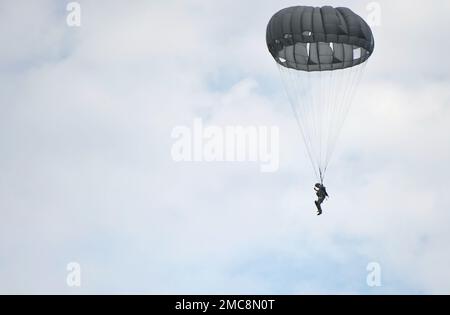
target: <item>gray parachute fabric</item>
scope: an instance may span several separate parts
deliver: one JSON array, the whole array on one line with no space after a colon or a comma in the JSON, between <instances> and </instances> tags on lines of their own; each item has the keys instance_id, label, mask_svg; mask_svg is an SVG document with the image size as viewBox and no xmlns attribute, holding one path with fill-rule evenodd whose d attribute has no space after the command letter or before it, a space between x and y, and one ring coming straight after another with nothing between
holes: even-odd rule
<instances>
[{"instance_id":1,"label":"gray parachute fabric","mask_svg":"<svg viewBox=\"0 0 450 315\"><path fill-rule=\"evenodd\" d=\"M281 10L272 17L267 27L266 40L269 50L276 61L283 66L297 70L312 71L318 71L348 68L362 63L368 59L374 50L374 40L371 29L363 19L347 8L334 8L327 6L320 8L316 7L296 6Z\"/></svg>"},{"instance_id":2,"label":"gray parachute fabric","mask_svg":"<svg viewBox=\"0 0 450 315\"><path fill-rule=\"evenodd\" d=\"M268 48L278 66L297 121L310 158L318 179L323 182L327 168L341 129L367 61L374 51L374 39L371 29L363 19L348 8L296 6L283 9L276 13L269 21L266 32L266 40Z\"/></svg>"}]
</instances>

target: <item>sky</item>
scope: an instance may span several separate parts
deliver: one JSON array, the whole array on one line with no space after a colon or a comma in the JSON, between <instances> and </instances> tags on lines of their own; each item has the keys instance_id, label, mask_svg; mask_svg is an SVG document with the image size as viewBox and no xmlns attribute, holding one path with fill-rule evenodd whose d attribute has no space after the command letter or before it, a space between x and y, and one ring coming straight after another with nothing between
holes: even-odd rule
<instances>
[{"instance_id":1,"label":"sky","mask_svg":"<svg viewBox=\"0 0 450 315\"><path fill-rule=\"evenodd\" d=\"M376 44L342 133L327 176L327 189L331 197L324 205L324 216L316 217L313 203L315 178L275 64L265 45L265 28L272 14L290 5L345 6L367 19L371 1L199 0L80 1L81 25L73 28L67 25L67 1L46 0L36 1L0 0L0 254L0 293L5 294L435 294L450 294L450 229L449 161L450 157L450 63L446 53L450 46L449 2L445 0L421 1L377 1L380 23L372 27ZM195 118L210 126L276 126L279 130L279 170L264 174L256 162L177 162L172 158L173 129L180 126L192 127ZM82 282L77 286L68 285L68 263L78 263ZM376 262L381 276L381 286L368 286L368 265Z\"/></svg>"}]
</instances>

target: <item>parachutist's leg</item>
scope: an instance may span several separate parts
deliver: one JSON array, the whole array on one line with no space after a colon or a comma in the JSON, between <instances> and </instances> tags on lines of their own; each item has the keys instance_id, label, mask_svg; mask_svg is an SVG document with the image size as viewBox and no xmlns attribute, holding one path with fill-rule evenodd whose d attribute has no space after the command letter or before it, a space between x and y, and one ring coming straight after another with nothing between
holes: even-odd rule
<instances>
[{"instance_id":1,"label":"parachutist's leg","mask_svg":"<svg viewBox=\"0 0 450 315\"><path fill-rule=\"evenodd\" d=\"M323 202L325 198L323 197L319 197L317 201L316 200L316 204L318 209L318 215L321 215L322 214L322 210L321 205Z\"/></svg>"},{"instance_id":2,"label":"parachutist's leg","mask_svg":"<svg viewBox=\"0 0 450 315\"><path fill-rule=\"evenodd\" d=\"M316 205L318 211L318 215L321 215L322 213L322 211L321 206L319 201L315 201L315 205Z\"/></svg>"}]
</instances>

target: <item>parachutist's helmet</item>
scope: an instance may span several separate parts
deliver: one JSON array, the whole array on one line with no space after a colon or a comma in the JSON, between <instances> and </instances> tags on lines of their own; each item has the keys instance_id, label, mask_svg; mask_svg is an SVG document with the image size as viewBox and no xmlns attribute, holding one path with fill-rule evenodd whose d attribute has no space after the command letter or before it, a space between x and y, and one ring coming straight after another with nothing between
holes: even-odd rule
<instances>
[{"instance_id":1,"label":"parachutist's helmet","mask_svg":"<svg viewBox=\"0 0 450 315\"><path fill-rule=\"evenodd\" d=\"M321 188L322 185L320 183L316 183L315 186L317 188Z\"/></svg>"}]
</instances>

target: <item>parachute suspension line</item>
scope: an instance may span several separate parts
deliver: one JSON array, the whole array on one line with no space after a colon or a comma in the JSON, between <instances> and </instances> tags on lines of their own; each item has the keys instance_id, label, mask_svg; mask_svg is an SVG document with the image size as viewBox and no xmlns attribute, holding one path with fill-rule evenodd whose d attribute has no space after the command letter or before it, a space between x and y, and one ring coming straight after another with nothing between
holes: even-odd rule
<instances>
[{"instance_id":1,"label":"parachute suspension line","mask_svg":"<svg viewBox=\"0 0 450 315\"><path fill-rule=\"evenodd\" d=\"M334 73L335 78L333 83L332 94L332 100L330 114L330 118L328 131L327 136L327 142L331 144L333 137L334 125L337 118L337 112L339 105L339 99L342 93L339 93L347 86L343 85L345 71L344 73L343 70L335 70L331 72ZM331 154L330 149L331 148L327 148L327 152L325 160L326 160L326 165L327 167L329 155Z\"/></svg>"},{"instance_id":2,"label":"parachute suspension line","mask_svg":"<svg viewBox=\"0 0 450 315\"><path fill-rule=\"evenodd\" d=\"M320 86L322 77L321 76L322 72L295 72L299 76L306 77L308 81L308 93L306 94L309 98L309 100L306 100L307 111L305 116L308 121L307 122L307 130L313 130L309 136L309 142L316 164L317 173L319 173L318 179L320 180L321 176L320 174L322 169L320 158L320 153L321 147L320 140L321 128L320 124L321 112L321 102L320 98L321 94L321 88Z\"/></svg>"},{"instance_id":3,"label":"parachute suspension line","mask_svg":"<svg viewBox=\"0 0 450 315\"><path fill-rule=\"evenodd\" d=\"M298 89L296 90L298 99L297 106L295 106L294 110L302 112L301 120L304 125L305 133L307 140L307 145L313 158L313 164L317 179L321 178L318 172L320 168L317 149L314 142L317 141L317 136L319 132L317 121L318 117L317 108L317 85L314 81L314 77L312 77L305 72L292 72L297 79L297 84L302 85L306 80L306 90Z\"/></svg>"},{"instance_id":4,"label":"parachute suspension line","mask_svg":"<svg viewBox=\"0 0 450 315\"><path fill-rule=\"evenodd\" d=\"M307 88L306 92L303 96L304 98L304 102L300 104L299 102L297 107L305 107L305 111L304 122L306 125L306 129L310 131L307 137L309 141L310 149L314 158L314 162L318 163L317 154L315 150L314 144L312 142L316 138L317 132L317 123L316 125L317 118L315 105L316 101L315 92L315 86L312 81L313 81L313 77L309 76L305 73L296 73L297 77L302 77L306 79L307 83ZM319 165L314 166L318 169Z\"/></svg>"},{"instance_id":5,"label":"parachute suspension line","mask_svg":"<svg viewBox=\"0 0 450 315\"><path fill-rule=\"evenodd\" d=\"M360 82L366 66L366 63L363 63L363 64L357 67L358 68L353 70L355 70L352 86L352 89L350 90L350 94L346 96L346 100L344 101L346 105L344 109L345 111L338 126L339 133L343 126L353 101L353 99L357 89L356 88L359 84ZM338 141L334 140L334 144ZM334 146L332 149L334 150Z\"/></svg>"},{"instance_id":6,"label":"parachute suspension line","mask_svg":"<svg viewBox=\"0 0 450 315\"><path fill-rule=\"evenodd\" d=\"M339 73L336 73L336 71L331 71L332 81L330 85L331 88L329 90L331 95L330 96L328 107L328 114L329 116L327 122L328 127L326 139L327 143L329 143L333 128L332 127L332 122L334 117L333 113L336 105L336 87L339 82L340 82L339 77L340 79ZM327 166L327 158L329 153L329 149L327 148L325 156L325 167L324 172L326 172Z\"/></svg>"},{"instance_id":7,"label":"parachute suspension line","mask_svg":"<svg viewBox=\"0 0 450 315\"><path fill-rule=\"evenodd\" d=\"M322 144L323 118L324 112L323 114L323 109L324 105L323 100L324 93L323 92L323 72L319 71L320 82L319 89L319 107L318 105L319 113L319 124L318 128L319 132L319 171L321 175L321 181L322 179L322 172L323 168L322 161Z\"/></svg>"},{"instance_id":8,"label":"parachute suspension line","mask_svg":"<svg viewBox=\"0 0 450 315\"><path fill-rule=\"evenodd\" d=\"M321 157L321 167L322 179L324 179L329 161L329 157L332 152L331 148L334 147L334 143L339 133L338 128L341 119L343 103L345 105L344 97L352 87L350 83L352 78L351 71L338 71L328 71L326 72L329 78L336 73L338 79L336 84L336 79L333 85L327 85L326 90L322 89L321 93L332 92L334 96L332 100L327 100L323 106L326 106L328 115L330 116L330 119L326 121L327 129L323 128L326 133L325 157Z\"/></svg>"},{"instance_id":9,"label":"parachute suspension line","mask_svg":"<svg viewBox=\"0 0 450 315\"><path fill-rule=\"evenodd\" d=\"M338 138L348 113L358 85L359 85L366 63L366 62L357 66L334 70L305 72L285 67L277 63L296 121L306 148L307 154L318 180L323 183Z\"/></svg>"},{"instance_id":10,"label":"parachute suspension line","mask_svg":"<svg viewBox=\"0 0 450 315\"><path fill-rule=\"evenodd\" d=\"M336 77L339 77L336 75L336 71L330 71L328 89L328 96L326 106L326 115L327 115L325 124L327 127L325 131L325 143L329 143L332 130L333 113L335 106L335 97ZM329 152L328 145L325 154L325 161L324 166L323 175L324 177L327 169L327 159Z\"/></svg>"},{"instance_id":11,"label":"parachute suspension line","mask_svg":"<svg viewBox=\"0 0 450 315\"><path fill-rule=\"evenodd\" d=\"M346 119L349 111L353 103L353 100L357 90L357 88L359 85L366 66L366 63L361 64L363 65L358 66L355 70L355 71L352 84L352 88L346 100L346 105L344 108L344 112L341 119L338 129L339 133L340 131L344 125Z\"/></svg>"},{"instance_id":12,"label":"parachute suspension line","mask_svg":"<svg viewBox=\"0 0 450 315\"><path fill-rule=\"evenodd\" d=\"M316 99L315 90L317 88L313 83L310 76L305 73L293 72L292 70L291 72L297 80L296 81L299 86L296 90L297 92L297 99L298 101L294 107L294 110L301 115L300 118L301 123L304 125L305 135L307 142L308 149L311 153L313 164L317 178L319 178L318 170L320 167L317 157L317 152L313 142L318 132L317 123ZM306 82L306 89L301 87Z\"/></svg>"},{"instance_id":13,"label":"parachute suspension line","mask_svg":"<svg viewBox=\"0 0 450 315\"><path fill-rule=\"evenodd\" d=\"M311 86L315 88L311 89L312 92L313 101L311 104L312 110L314 114L314 120L313 124L314 130L314 135L312 139L312 146L314 154L317 162L319 175L321 172L321 164L320 157L321 145L320 141L321 129L320 123L321 113L321 88L322 72L320 71L318 72L306 73L309 79L310 77Z\"/></svg>"},{"instance_id":14,"label":"parachute suspension line","mask_svg":"<svg viewBox=\"0 0 450 315\"><path fill-rule=\"evenodd\" d=\"M306 148L307 154L313 167L314 172L317 178L321 178L317 172L318 167L315 162L311 148L312 148L310 140L307 135L304 124L302 124L302 120L296 108L295 104L299 104L296 102L300 101L299 93L292 93L298 89L304 89L306 85L300 83L294 76L293 70L286 68L282 66L277 63L278 68L280 72L291 106L298 126ZM303 117L307 117L309 115L304 114ZM308 89L309 87L309 81L308 83ZM299 106L300 108L303 106Z\"/></svg>"},{"instance_id":15,"label":"parachute suspension line","mask_svg":"<svg viewBox=\"0 0 450 315\"><path fill-rule=\"evenodd\" d=\"M306 133L308 140L308 144L312 153L314 160L317 165L315 166L316 170L315 169L316 175L319 168L316 149L315 150L314 142L316 138L317 132L317 127L316 120L317 122L316 105L316 93L315 89L317 88L313 80L314 78L306 73L300 73L296 72L295 74L297 77L307 81L307 86L306 93L298 94L298 98L303 98L303 101L298 103L298 108L304 108L304 122L307 133ZM308 129L310 131L308 134Z\"/></svg>"},{"instance_id":16,"label":"parachute suspension line","mask_svg":"<svg viewBox=\"0 0 450 315\"><path fill-rule=\"evenodd\" d=\"M294 80L297 84L296 95L297 99L297 106L294 105L293 109L299 119L298 121L303 127L304 134L306 139L305 144L313 166L313 168L317 178L319 178L318 170L319 166L317 163L317 154L313 143L314 139L308 131L312 125L315 127L314 122L310 120L315 118L308 114L312 112L315 113L315 107L314 109L315 100L313 88L314 86L311 81L309 76L301 75L295 72L290 71L293 76L294 76ZM305 86L305 81L307 82L306 86L306 90L301 86ZM314 129L314 133L318 133L316 129Z\"/></svg>"},{"instance_id":17,"label":"parachute suspension line","mask_svg":"<svg viewBox=\"0 0 450 315\"><path fill-rule=\"evenodd\" d=\"M347 8L334 8L330 6L319 7L320 15L317 8L309 6L293 6L278 11L270 20L266 29L266 43L270 53L277 64L297 123L304 142L308 156L318 179L323 183L331 159L342 128L349 111L367 61L373 53L375 41L369 25L359 16ZM312 35L311 29L321 23L330 27L324 27L324 39ZM340 36L343 19L346 25L347 36ZM338 43L328 40L337 36Z\"/></svg>"},{"instance_id":18,"label":"parachute suspension line","mask_svg":"<svg viewBox=\"0 0 450 315\"><path fill-rule=\"evenodd\" d=\"M367 64L367 61L359 65L351 68L349 68L352 75L352 79L351 86L349 89L349 93L343 97L343 105L344 109L342 114L336 116L340 118L338 122L336 132L331 142L331 146L327 155L326 161L326 165L325 170L326 170L329 164L331 157L336 145L337 139L342 129L351 107L358 87L361 81L365 68Z\"/></svg>"},{"instance_id":19,"label":"parachute suspension line","mask_svg":"<svg viewBox=\"0 0 450 315\"><path fill-rule=\"evenodd\" d=\"M331 118L333 117L330 113L330 109L334 107L334 100L333 95L335 84L335 71L329 71L325 77L328 78L328 82L326 85L327 97L326 95L325 103L324 124L323 136L324 138L324 143L329 144L329 135L331 131ZM326 146L324 154L321 158L324 162L323 163L323 176L325 176L327 165L326 157L328 153L328 146Z\"/></svg>"},{"instance_id":20,"label":"parachute suspension line","mask_svg":"<svg viewBox=\"0 0 450 315\"><path fill-rule=\"evenodd\" d=\"M329 157L331 156L334 145L334 141L336 140L338 132L337 127L339 125L340 117L342 113L342 108L345 104L345 96L351 88L350 84L351 80L352 69L345 69L343 70L335 70L336 74L339 76L338 85L334 87L336 94L335 98L333 102L332 118L330 122L330 128L327 151L325 166L325 171L328 166Z\"/></svg>"}]
</instances>

